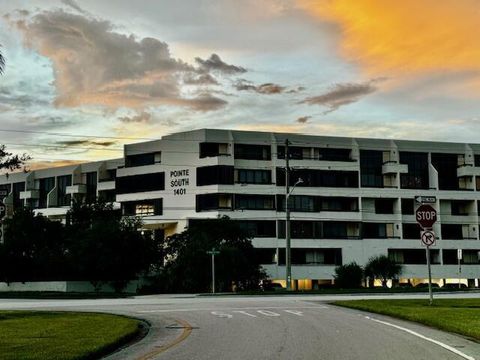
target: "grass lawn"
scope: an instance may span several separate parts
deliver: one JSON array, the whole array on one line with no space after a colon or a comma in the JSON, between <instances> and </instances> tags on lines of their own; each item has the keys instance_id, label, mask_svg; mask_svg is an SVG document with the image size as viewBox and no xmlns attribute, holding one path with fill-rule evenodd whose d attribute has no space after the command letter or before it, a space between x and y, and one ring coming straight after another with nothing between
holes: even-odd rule
<instances>
[{"instance_id":1,"label":"grass lawn","mask_svg":"<svg viewBox=\"0 0 480 360\"><path fill-rule=\"evenodd\" d=\"M94 359L105 353L130 340L139 333L141 322L125 317L105 314L87 313L53 312L27 311L0 311L0 356L1 360L18 359L26 360L31 359Z\"/></svg>"},{"instance_id":2,"label":"grass lawn","mask_svg":"<svg viewBox=\"0 0 480 360\"><path fill-rule=\"evenodd\" d=\"M458 333L475 339L480 342L480 299L435 299L432 306L428 306L428 300L409 300L360 300L338 301L333 302L332 304L386 315L420 323L446 331Z\"/></svg>"}]
</instances>

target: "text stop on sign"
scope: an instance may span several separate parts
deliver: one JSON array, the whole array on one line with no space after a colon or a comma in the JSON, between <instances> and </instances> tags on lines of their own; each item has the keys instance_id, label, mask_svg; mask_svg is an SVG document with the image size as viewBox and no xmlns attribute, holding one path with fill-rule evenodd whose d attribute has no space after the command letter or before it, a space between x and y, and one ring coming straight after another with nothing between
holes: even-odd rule
<instances>
[{"instance_id":1,"label":"text stop on sign","mask_svg":"<svg viewBox=\"0 0 480 360\"><path fill-rule=\"evenodd\" d=\"M437 213L435 209L431 206L429 205L421 205L416 211L415 213L416 217L416 221L419 223L422 228L431 228L433 224L437 221Z\"/></svg>"}]
</instances>

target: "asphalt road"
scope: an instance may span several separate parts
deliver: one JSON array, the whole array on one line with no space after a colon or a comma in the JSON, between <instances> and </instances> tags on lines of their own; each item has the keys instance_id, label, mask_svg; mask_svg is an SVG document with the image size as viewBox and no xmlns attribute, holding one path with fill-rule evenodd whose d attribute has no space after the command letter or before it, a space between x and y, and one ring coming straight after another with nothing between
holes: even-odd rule
<instances>
[{"instance_id":1,"label":"asphalt road","mask_svg":"<svg viewBox=\"0 0 480 360\"><path fill-rule=\"evenodd\" d=\"M73 300L22 300L0 299L0 309L38 309L96 311L118 313L145 319L151 324L151 332L139 342L108 357L109 360L126 359L171 359L175 360L186 359L272 359L373 360L377 359L400 360L443 359L447 360L472 359L480 360L480 344L455 335L428 328L423 326L390 318L332 306L325 302L346 296L327 296L207 297L161 295L137 297L128 299ZM367 296L363 295L350 298L381 298L382 296ZM394 295L403 298L412 298L416 295ZM472 293L467 296L480 297L480 293ZM452 297L459 296L445 294L441 297Z\"/></svg>"}]
</instances>

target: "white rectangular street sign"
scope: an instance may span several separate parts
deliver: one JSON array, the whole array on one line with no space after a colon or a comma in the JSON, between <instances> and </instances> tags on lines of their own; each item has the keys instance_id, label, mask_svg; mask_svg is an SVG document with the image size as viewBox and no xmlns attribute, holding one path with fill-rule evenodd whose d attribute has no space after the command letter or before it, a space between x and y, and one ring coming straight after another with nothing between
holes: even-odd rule
<instances>
[{"instance_id":1,"label":"white rectangular street sign","mask_svg":"<svg viewBox=\"0 0 480 360\"><path fill-rule=\"evenodd\" d=\"M436 245L435 244L435 234L433 231L429 230L424 230L426 231L421 231L421 240L422 244L428 247Z\"/></svg>"},{"instance_id":2,"label":"white rectangular street sign","mask_svg":"<svg viewBox=\"0 0 480 360\"><path fill-rule=\"evenodd\" d=\"M434 196L416 196L415 199L416 202L422 204L431 204L436 203L436 197Z\"/></svg>"},{"instance_id":3,"label":"white rectangular street sign","mask_svg":"<svg viewBox=\"0 0 480 360\"><path fill-rule=\"evenodd\" d=\"M462 258L463 253L462 255L462 249L457 249L457 259L459 260L463 259Z\"/></svg>"}]
</instances>

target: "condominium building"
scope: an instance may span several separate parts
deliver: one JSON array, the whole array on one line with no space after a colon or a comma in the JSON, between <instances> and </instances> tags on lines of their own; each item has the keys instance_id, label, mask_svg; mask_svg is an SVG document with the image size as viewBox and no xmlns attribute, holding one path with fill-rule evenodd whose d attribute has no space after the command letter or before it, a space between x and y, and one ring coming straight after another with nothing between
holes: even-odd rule
<instances>
[{"instance_id":1,"label":"condominium building","mask_svg":"<svg viewBox=\"0 0 480 360\"><path fill-rule=\"evenodd\" d=\"M289 141L290 185L299 182L290 195L292 276L298 289L310 289L332 281L336 266L354 261L363 266L372 256L385 255L404 265L400 281L423 282L427 275L425 247L420 242L420 227L415 223L416 196L434 197L439 220L432 226L438 240L432 248L432 277L440 284L460 281L471 286L479 286L480 267L479 209L480 205L480 144L335 137L247 131L203 129L167 135L158 140L125 145L124 158L1 176L0 187L10 193L5 199L10 211L17 206L30 206L47 216L60 218L64 217L72 199L101 197L116 204L125 216L134 215L143 217L144 227L159 238L183 231L193 221L227 215L248 231L270 278L284 284L285 274L285 142ZM458 265L458 249L462 249L461 270Z\"/></svg>"}]
</instances>

